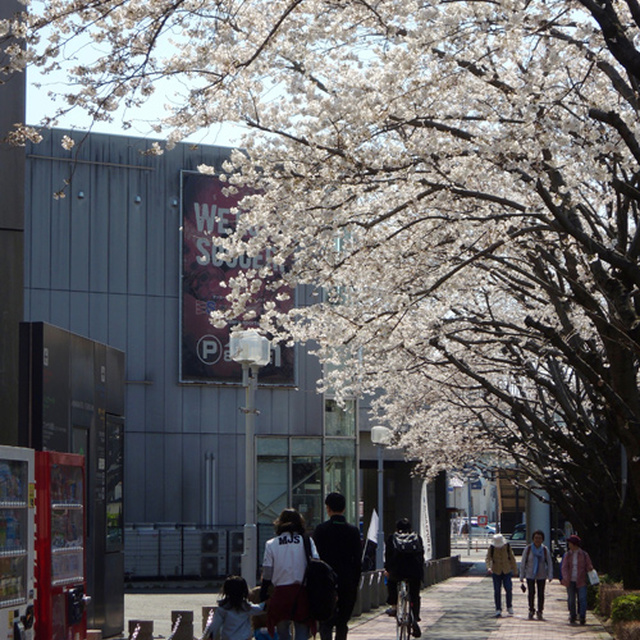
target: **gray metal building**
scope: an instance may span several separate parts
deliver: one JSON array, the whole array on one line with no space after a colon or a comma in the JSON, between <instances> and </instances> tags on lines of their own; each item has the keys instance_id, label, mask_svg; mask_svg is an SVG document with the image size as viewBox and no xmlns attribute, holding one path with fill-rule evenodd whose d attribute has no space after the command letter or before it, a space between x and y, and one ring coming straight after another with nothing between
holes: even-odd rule
<instances>
[{"instance_id":1,"label":"gray metal building","mask_svg":"<svg viewBox=\"0 0 640 640\"><path fill-rule=\"evenodd\" d=\"M161 567L163 534L182 547L193 526L228 532L227 546L219 545L219 557L241 551L234 535L242 526L244 515L244 417L238 408L244 404L244 389L238 384L179 383L181 172L205 163L219 167L230 149L183 144L159 157L148 153L152 141L134 138L53 130L41 144L27 148L26 186L24 320L43 321L122 350L126 353L125 436L125 519L129 526L125 542L125 571L134 577L145 574L178 575L185 573L183 556ZM299 507L312 526L324 518L323 497L326 491L339 489L348 496L350 520L357 519L358 481L357 410L353 407L346 411L315 391L320 365L303 347L296 346L294 386L259 386L255 403L260 412L256 424L257 510L262 539L272 534L271 522L283 506ZM61 144L64 134L73 138L77 145L68 152ZM236 566L216 567L208 569L224 574ZM297 291L298 303L304 303L306 291ZM195 545L204 544L202 536L194 535Z\"/></svg>"}]
</instances>

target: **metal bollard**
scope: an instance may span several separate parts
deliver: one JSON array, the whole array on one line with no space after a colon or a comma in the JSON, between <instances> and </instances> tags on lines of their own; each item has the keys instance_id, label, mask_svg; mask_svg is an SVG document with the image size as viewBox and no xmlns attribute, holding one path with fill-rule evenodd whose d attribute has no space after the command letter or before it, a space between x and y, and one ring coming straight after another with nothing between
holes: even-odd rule
<instances>
[{"instance_id":1,"label":"metal bollard","mask_svg":"<svg viewBox=\"0 0 640 640\"><path fill-rule=\"evenodd\" d=\"M361 576L358 585L356 600L352 613L352 617L359 617L362 613L362 590L363 578L361 574Z\"/></svg>"},{"instance_id":2,"label":"metal bollard","mask_svg":"<svg viewBox=\"0 0 640 640\"><path fill-rule=\"evenodd\" d=\"M129 620L128 630L129 628L129 639L133 638L135 633L135 640L153 640L154 625L153 621L143 620Z\"/></svg>"},{"instance_id":3,"label":"metal bollard","mask_svg":"<svg viewBox=\"0 0 640 640\"><path fill-rule=\"evenodd\" d=\"M194 616L193 611L171 611L172 631L171 640L193 640L193 618Z\"/></svg>"},{"instance_id":4,"label":"metal bollard","mask_svg":"<svg viewBox=\"0 0 640 640\"><path fill-rule=\"evenodd\" d=\"M380 604L379 600L378 577L378 571L372 571L370 578L370 603L372 608L377 608Z\"/></svg>"},{"instance_id":5,"label":"metal bollard","mask_svg":"<svg viewBox=\"0 0 640 640\"><path fill-rule=\"evenodd\" d=\"M371 611L371 581L370 576L371 572L364 572L363 576L361 592L362 600L361 599L362 608L362 612L365 613Z\"/></svg>"},{"instance_id":6,"label":"metal bollard","mask_svg":"<svg viewBox=\"0 0 640 640\"><path fill-rule=\"evenodd\" d=\"M204 632L208 623L212 620L214 612L218 605L211 605L209 606L202 606L202 631Z\"/></svg>"},{"instance_id":7,"label":"metal bollard","mask_svg":"<svg viewBox=\"0 0 640 640\"><path fill-rule=\"evenodd\" d=\"M378 596L378 600L381 605L386 604L388 596L388 591L386 582L386 578L383 570L379 571Z\"/></svg>"}]
</instances>

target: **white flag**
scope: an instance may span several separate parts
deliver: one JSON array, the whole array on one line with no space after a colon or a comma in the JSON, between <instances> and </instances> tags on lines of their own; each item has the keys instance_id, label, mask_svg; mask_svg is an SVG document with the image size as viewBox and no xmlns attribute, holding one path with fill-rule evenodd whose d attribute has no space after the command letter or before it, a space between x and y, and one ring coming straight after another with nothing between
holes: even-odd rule
<instances>
[{"instance_id":1,"label":"white flag","mask_svg":"<svg viewBox=\"0 0 640 640\"><path fill-rule=\"evenodd\" d=\"M367 534L367 540L371 540L372 542L377 543L377 535L379 523L379 518L377 513L375 509L373 509L371 518L370 523Z\"/></svg>"}]
</instances>

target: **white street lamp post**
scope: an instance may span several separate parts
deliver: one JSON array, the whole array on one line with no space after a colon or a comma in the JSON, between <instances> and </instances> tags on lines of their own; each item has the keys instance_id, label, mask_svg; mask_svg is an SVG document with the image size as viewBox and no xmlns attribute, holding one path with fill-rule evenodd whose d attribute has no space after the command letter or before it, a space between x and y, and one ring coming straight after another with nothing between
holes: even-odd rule
<instances>
[{"instance_id":1,"label":"white street lamp post","mask_svg":"<svg viewBox=\"0 0 640 640\"><path fill-rule=\"evenodd\" d=\"M255 451L254 447L255 425L255 395L257 388L258 369L270 362L270 345L269 340L254 330L246 330L233 333L230 338L230 355L232 359L242 365L243 373L243 385L246 391L246 407L240 409L245 413L245 520L243 531L243 554L241 558L241 573L250 588L255 586L257 578L257 530L255 508L256 497L255 486Z\"/></svg>"},{"instance_id":2,"label":"white street lamp post","mask_svg":"<svg viewBox=\"0 0 640 640\"><path fill-rule=\"evenodd\" d=\"M385 538L384 534L383 501L383 450L385 446L389 444L391 436L391 430L383 426L374 426L371 430L371 440L373 444L377 445L377 468L378 490L378 515L379 517L378 524L376 558L376 569L382 569L384 565L384 548Z\"/></svg>"}]
</instances>

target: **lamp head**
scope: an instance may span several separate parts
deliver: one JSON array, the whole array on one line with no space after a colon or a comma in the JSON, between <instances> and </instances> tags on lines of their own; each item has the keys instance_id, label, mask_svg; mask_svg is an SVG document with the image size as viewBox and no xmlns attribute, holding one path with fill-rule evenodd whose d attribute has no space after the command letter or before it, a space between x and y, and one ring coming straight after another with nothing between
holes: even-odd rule
<instances>
[{"instance_id":1,"label":"lamp head","mask_svg":"<svg viewBox=\"0 0 640 640\"><path fill-rule=\"evenodd\" d=\"M231 334L229 345L231 359L243 365L254 366L266 366L270 361L270 342L266 337L262 336L254 329L247 329L249 330L237 331Z\"/></svg>"},{"instance_id":2,"label":"lamp head","mask_svg":"<svg viewBox=\"0 0 640 640\"><path fill-rule=\"evenodd\" d=\"M392 431L388 428L383 426L373 426L371 429L371 439L372 443L379 445L386 445L390 444Z\"/></svg>"}]
</instances>

